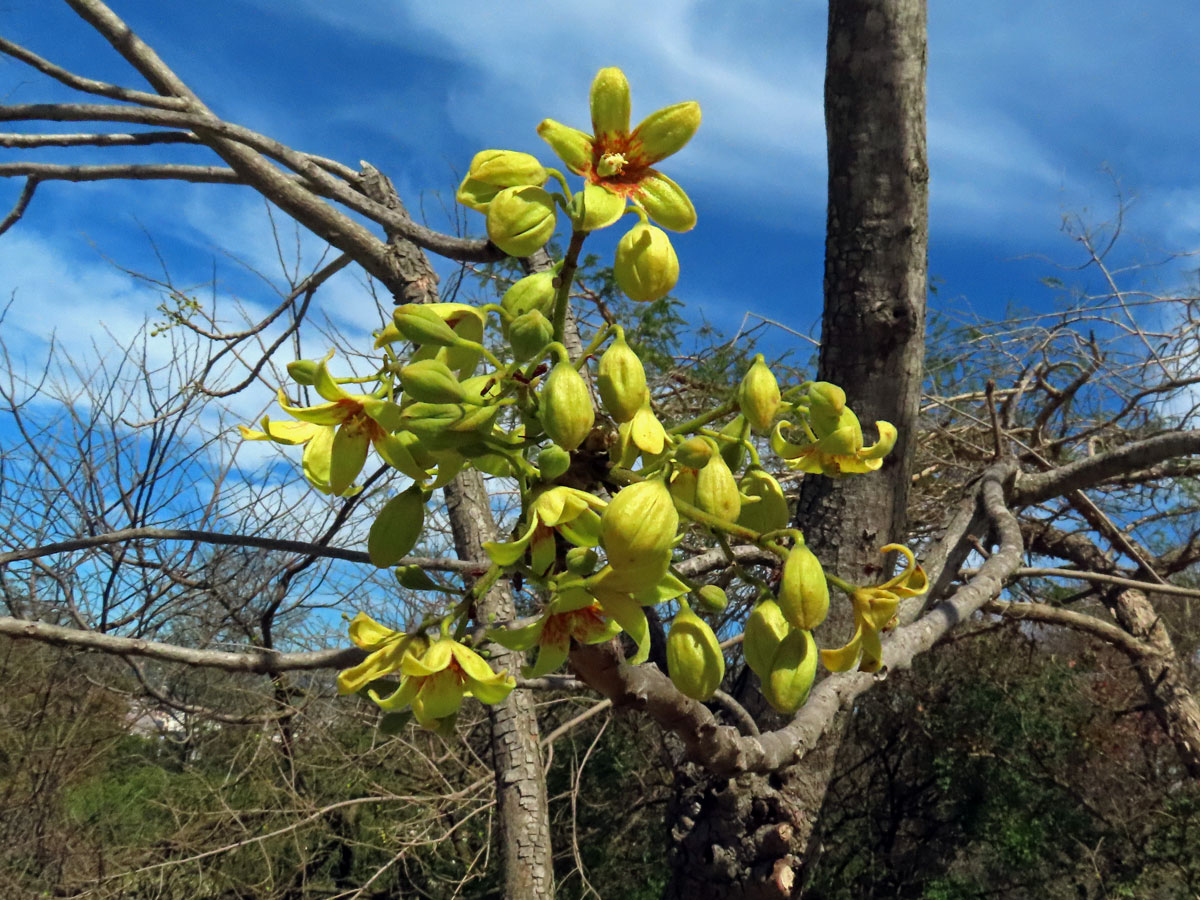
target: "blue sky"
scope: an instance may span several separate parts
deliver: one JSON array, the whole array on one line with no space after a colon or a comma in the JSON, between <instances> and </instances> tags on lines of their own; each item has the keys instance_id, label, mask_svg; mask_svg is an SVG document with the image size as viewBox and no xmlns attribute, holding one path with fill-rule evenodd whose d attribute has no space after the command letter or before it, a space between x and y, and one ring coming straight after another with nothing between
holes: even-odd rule
<instances>
[{"instance_id":1,"label":"blue sky","mask_svg":"<svg viewBox=\"0 0 1200 900\"><path fill-rule=\"evenodd\" d=\"M391 176L410 206L444 227L441 205L476 149L507 146L552 158L533 130L543 116L584 126L589 79L604 64L624 67L633 86L635 119L671 101L699 99L705 121L691 144L662 167L692 194L700 225L674 242L683 267L677 294L697 313L732 330L748 309L808 331L819 318L825 183L822 87L826 5L819 2L660 2L650 10L624 0L540 3L295 0L113 0L113 6L218 113L300 148L354 164L366 158ZM1197 172L1200 18L1185 0L1132 4L1115 0L970 3L930 0L929 137L932 176L930 271L940 285L936 305L997 315L1009 301L1043 308L1053 297L1037 280L1055 271L1042 257L1069 264L1080 255L1059 227L1065 213L1102 223L1114 213L1117 185L1133 200L1123 260L1191 249L1200 237L1200 177ZM180 282L200 284L219 274L218 298L254 306L269 300L223 251L270 269L275 255L260 202L247 189L201 186L43 184L28 216L0 240L0 293L19 297L4 327L37 345L52 326L82 339L102 323L118 335L133 329L157 298L112 269L107 259L135 269L154 269L150 235ZM83 74L141 87L122 60L63 5L51 0L4 0L0 5L0 33ZM68 98L66 92L6 58L0 61L0 97L9 103ZM371 328L375 314L355 272L331 284L326 305L346 324ZM210 158L188 147L170 152L105 151L104 160ZM80 161L86 154L71 150L38 155L43 160ZM1159 273L1169 286L1183 281L1186 264ZM0 183L0 204L7 208L19 185ZM614 235L595 239L596 250L612 247ZM25 157L7 149L4 161Z\"/></svg>"}]
</instances>

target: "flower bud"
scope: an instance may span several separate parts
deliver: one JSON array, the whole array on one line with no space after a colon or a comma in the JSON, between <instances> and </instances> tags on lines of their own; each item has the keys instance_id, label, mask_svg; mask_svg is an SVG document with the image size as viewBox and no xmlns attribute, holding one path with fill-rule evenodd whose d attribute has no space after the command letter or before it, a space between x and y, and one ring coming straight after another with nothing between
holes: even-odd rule
<instances>
[{"instance_id":1,"label":"flower bud","mask_svg":"<svg viewBox=\"0 0 1200 900\"><path fill-rule=\"evenodd\" d=\"M693 613L685 603L673 620L666 641L666 650L668 673L673 683L684 695L697 700L708 700L719 687L725 671L724 657L714 633L709 625Z\"/></svg>"},{"instance_id":2,"label":"flower bud","mask_svg":"<svg viewBox=\"0 0 1200 900\"><path fill-rule=\"evenodd\" d=\"M526 257L540 249L554 233L556 222L555 204L550 194L539 187L525 186L504 188L488 205L486 226L489 239L506 254L516 257Z\"/></svg>"},{"instance_id":3,"label":"flower bud","mask_svg":"<svg viewBox=\"0 0 1200 900\"><path fill-rule=\"evenodd\" d=\"M394 323L401 336L417 345L429 345L445 347L452 346L459 341L459 335L428 305L406 304L396 308L393 315Z\"/></svg>"},{"instance_id":4,"label":"flower bud","mask_svg":"<svg viewBox=\"0 0 1200 900\"><path fill-rule=\"evenodd\" d=\"M790 519L790 513L785 495L778 481L771 475L759 467L750 467L739 483L739 490L748 498L757 498L757 502L743 502L737 524L762 534L788 527Z\"/></svg>"},{"instance_id":5,"label":"flower bud","mask_svg":"<svg viewBox=\"0 0 1200 900\"><path fill-rule=\"evenodd\" d=\"M538 417L547 436L564 449L569 451L577 448L591 431L594 424L594 410L589 389L583 378L570 362L563 360L554 365L541 390Z\"/></svg>"},{"instance_id":6,"label":"flower bud","mask_svg":"<svg viewBox=\"0 0 1200 900\"><path fill-rule=\"evenodd\" d=\"M646 377L642 362L626 341L622 330L618 327L615 339L600 358L597 373L597 387L605 407L616 422L630 421L646 401L648 397Z\"/></svg>"},{"instance_id":7,"label":"flower bud","mask_svg":"<svg viewBox=\"0 0 1200 900\"><path fill-rule=\"evenodd\" d=\"M672 476L669 489L672 497L684 503L697 506L696 492L699 470L685 466L677 468Z\"/></svg>"},{"instance_id":8,"label":"flower bud","mask_svg":"<svg viewBox=\"0 0 1200 900\"><path fill-rule=\"evenodd\" d=\"M502 187L523 186L540 186L549 178L548 173L537 158L527 153L505 150L484 150L474 155L467 176L485 183Z\"/></svg>"},{"instance_id":9,"label":"flower bud","mask_svg":"<svg viewBox=\"0 0 1200 900\"><path fill-rule=\"evenodd\" d=\"M704 467L698 470L696 484L695 505L712 515L730 522L735 522L740 514L741 500L737 484L731 471L720 454L714 454Z\"/></svg>"},{"instance_id":10,"label":"flower bud","mask_svg":"<svg viewBox=\"0 0 1200 900\"><path fill-rule=\"evenodd\" d=\"M620 288L633 300L644 302L652 301L664 296L676 285L679 272L678 258L665 231L645 223L639 223L623 236L618 243L614 265L614 276Z\"/></svg>"},{"instance_id":11,"label":"flower bud","mask_svg":"<svg viewBox=\"0 0 1200 900\"><path fill-rule=\"evenodd\" d=\"M667 445L667 436L665 430L647 401L642 406L628 424L629 432L629 439L646 458L656 457L662 454Z\"/></svg>"},{"instance_id":12,"label":"flower bud","mask_svg":"<svg viewBox=\"0 0 1200 900\"><path fill-rule=\"evenodd\" d=\"M781 403L781 394L777 379L766 365L762 354L758 354L740 384L738 392L739 408L756 432L763 434L770 430Z\"/></svg>"},{"instance_id":13,"label":"flower bud","mask_svg":"<svg viewBox=\"0 0 1200 900\"><path fill-rule=\"evenodd\" d=\"M617 493L602 515L602 540L610 565L616 570L633 568L641 564L657 563L665 553L669 553L677 535L679 520L669 490L661 480L651 479L625 487Z\"/></svg>"},{"instance_id":14,"label":"flower bud","mask_svg":"<svg viewBox=\"0 0 1200 900\"><path fill-rule=\"evenodd\" d=\"M818 659L817 647L810 630L794 630L782 640L771 661L768 676L762 683L764 697L778 712L789 715L799 709L807 699L815 678Z\"/></svg>"},{"instance_id":15,"label":"flower bud","mask_svg":"<svg viewBox=\"0 0 1200 900\"><path fill-rule=\"evenodd\" d=\"M719 586L712 584L707 584L700 587L696 592L700 603L705 610L714 613L722 613L729 602L725 591Z\"/></svg>"},{"instance_id":16,"label":"flower bud","mask_svg":"<svg viewBox=\"0 0 1200 900\"><path fill-rule=\"evenodd\" d=\"M745 626L742 646L744 657L748 666L765 682L770 669L770 663L780 643L789 632L790 628L775 600L768 597L757 605L748 618Z\"/></svg>"},{"instance_id":17,"label":"flower bud","mask_svg":"<svg viewBox=\"0 0 1200 900\"><path fill-rule=\"evenodd\" d=\"M451 403L468 400L462 386L446 364L436 359L426 359L411 363L401 369L399 374L402 388L407 396L414 400L435 403Z\"/></svg>"},{"instance_id":18,"label":"flower bud","mask_svg":"<svg viewBox=\"0 0 1200 900\"><path fill-rule=\"evenodd\" d=\"M482 340L486 316L475 307L460 303L434 303L425 305L407 304L397 308L393 317L396 328L400 334L419 346L410 359L410 363L429 358L438 358L462 378L468 378L473 373L480 357L480 350L476 345ZM375 345L379 346L390 336L386 328Z\"/></svg>"},{"instance_id":19,"label":"flower bud","mask_svg":"<svg viewBox=\"0 0 1200 900\"><path fill-rule=\"evenodd\" d=\"M569 452L556 444L551 444L542 449L537 458L537 464L543 481L552 481L565 473L571 465L571 458Z\"/></svg>"},{"instance_id":20,"label":"flower bud","mask_svg":"<svg viewBox=\"0 0 1200 900\"><path fill-rule=\"evenodd\" d=\"M519 362L525 362L543 353L547 345L554 339L553 323L539 309L533 309L520 315L509 325L507 337L515 359Z\"/></svg>"},{"instance_id":21,"label":"flower bud","mask_svg":"<svg viewBox=\"0 0 1200 900\"><path fill-rule=\"evenodd\" d=\"M594 550L588 547L572 547L565 555L565 561L567 572L586 577L594 572L599 562L599 556Z\"/></svg>"},{"instance_id":22,"label":"flower bud","mask_svg":"<svg viewBox=\"0 0 1200 900\"><path fill-rule=\"evenodd\" d=\"M814 382L808 386L807 396L809 411L808 417L810 425L818 438L825 437L840 427L842 414L846 407L846 396L844 390L835 384L824 382Z\"/></svg>"},{"instance_id":23,"label":"flower bud","mask_svg":"<svg viewBox=\"0 0 1200 900\"><path fill-rule=\"evenodd\" d=\"M389 500L380 511L370 529L368 537L368 554L372 563L381 568L392 566L412 550L420 536L423 526L425 495L420 488L415 486Z\"/></svg>"},{"instance_id":24,"label":"flower bud","mask_svg":"<svg viewBox=\"0 0 1200 900\"><path fill-rule=\"evenodd\" d=\"M828 612L829 604L829 591L825 574L818 559L806 545L798 543L790 552L785 562L778 593L778 603L787 621L797 629L812 630L823 622Z\"/></svg>"},{"instance_id":25,"label":"flower bud","mask_svg":"<svg viewBox=\"0 0 1200 900\"><path fill-rule=\"evenodd\" d=\"M715 446L710 439L699 436L695 436L683 442L675 449L674 458L680 465L694 469L699 469L705 466L713 456Z\"/></svg>"},{"instance_id":26,"label":"flower bud","mask_svg":"<svg viewBox=\"0 0 1200 900\"><path fill-rule=\"evenodd\" d=\"M306 386L314 385L321 365L321 361L302 359L287 363L287 371L294 382L299 385Z\"/></svg>"},{"instance_id":27,"label":"flower bud","mask_svg":"<svg viewBox=\"0 0 1200 900\"><path fill-rule=\"evenodd\" d=\"M557 274L552 270L547 270L529 275L515 282L503 295L500 305L513 319L535 308L547 316L551 315L557 292L554 282Z\"/></svg>"}]
</instances>

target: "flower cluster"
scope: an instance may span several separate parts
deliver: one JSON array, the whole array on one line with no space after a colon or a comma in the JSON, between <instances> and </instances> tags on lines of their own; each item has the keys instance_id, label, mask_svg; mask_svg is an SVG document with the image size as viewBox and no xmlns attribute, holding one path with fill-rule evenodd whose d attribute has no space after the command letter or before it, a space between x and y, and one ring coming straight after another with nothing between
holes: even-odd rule
<instances>
[{"instance_id":1,"label":"flower cluster","mask_svg":"<svg viewBox=\"0 0 1200 900\"><path fill-rule=\"evenodd\" d=\"M756 544L778 555L777 583L750 577L730 559L729 575L751 579L762 596L745 624L743 651L769 702L784 713L796 710L810 693L820 659L831 670L878 668L882 657L879 633L891 626L899 599L925 591L924 575L906 547L904 572L878 585L858 588L827 575L817 557L793 529L785 492L758 455L768 445L785 466L806 474L841 477L877 470L897 438L895 427L880 421L878 442L866 447L861 427L841 388L822 381L783 386L762 355L755 357L732 396L688 423L663 422L640 357L618 324L601 327L576 357L564 346L564 313L581 238L632 211L639 220L619 241L614 276L634 300L659 298L674 287L679 263L664 230L690 230L696 215L684 191L653 166L688 143L700 121L699 106L689 101L654 112L631 130L629 85L618 69L603 69L591 88L591 135L547 119L537 131L584 186L572 193L565 177L528 154L494 149L477 154L457 194L462 203L485 214L488 237L510 255L525 256L546 245L564 212L574 235L566 260L516 281L496 304L403 304L374 336L379 366L370 377L334 377L329 356L288 366L296 387L320 397L318 405L295 404L281 388L278 403L291 420L263 419L261 430L242 428L245 439L303 446L302 469L313 487L332 496L353 496L370 451L410 482L392 497L366 496L378 513L367 540L371 562L395 570L403 587L436 592L428 617L401 633L360 614L350 623L350 636L367 658L338 677L342 693L363 693L387 711L409 708L426 728L447 728L466 697L497 704L514 688L512 676L493 670L473 634L475 601L502 577L525 585L537 604L524 625L487 624L486 639L515 651L537 651L524 675L537 677L560 668L575 644L606 642L624 633L635 647L629 662L642 663L651 651L646 607L670 603L675 610L664 648L670 676L682 694L702 701L714 696L725 674L725 652L706 616L720 614L727 601L723 588L686 578L675 566L677 545L689 531L715 536L728 551L731 541ZM459 588L436 584L405 559L422 538L426 505L435 491L468 467L507 481L522 503L511 539L486 543L489 571ZM845 648L818 651L813 632L828 615L831 583L850 597L856 632ZM563 192L545 190L552 178Z\"/></svg>"}]
</instances>

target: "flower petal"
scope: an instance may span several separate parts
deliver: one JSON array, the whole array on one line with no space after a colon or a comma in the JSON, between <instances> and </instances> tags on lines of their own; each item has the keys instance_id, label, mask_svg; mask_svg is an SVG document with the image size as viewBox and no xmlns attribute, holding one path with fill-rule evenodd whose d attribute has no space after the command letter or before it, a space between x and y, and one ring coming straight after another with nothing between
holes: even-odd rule
<instances>
[{"instance_id":1,"label":"flower petal","mask_svg":"<svg viewBox=\"0 0 1200 900\"><path fill-rule=\"evenodd\" d=\"M432 720L442 719L457 712L461 705L464 690L455 672L445 670L420 680L421 684L412 702L414 713L421 724L427 728Z\"/></svg>"},{"instance_id":2,"label":"flower petal","mask_svg":"<svg viewBox=\"0 0 1200 900\"><path fill-rule=\"evenodd\" d=\"M433 643L422 657L405 656L401 663L401 671L406 675L418 677L427 677L444 670L449 666L453 658L453 645L457 642L447 639L442 639Z\"/></svg>"},{"instance_id":3,"label":"flower petal","mask_svg":"<svg viewBox=\"0 0 1200 900\"><path fill-rule=\"evenodd\" d=\"M647 660L650 652L650 638L648 622L640 604L627 594L605 592L596 596L606 614L619 623L635 642L639 649L629 661L632 665L637 665Z\"/></svg>"},{"instance_id":4,"label":"flower petal","mask_svg":"<svg viewBox=\"0 0 1200 900\"><path fill-rule=\"evenodd\" d=\"M582 204L582 215L576 225L579 231L592 231L604 228L618 221L624 212L627 204L626 197L611 190L603 185L589 182L584 185L583 191L575 195Z\"/></svg>"},{"instance_id":5,"label":"flower petal","mask_svg":"<svg viewBox=\"0 0 1200 900\"><path fill-rule=\"evenodd\" d=\"M638 183L634 198L646 211L650 218L663 227L678 232L683 232L693 229L698 218L695 209L689 197L678 184L658 171L650 169Z\"/></svg>"},{"instance_id":6,"label":"flower petal","mask_svg":"<svg viewBox=\"0 0 1200 900\"><path fill-rule=\"evenodd\" d=\"M583 132L550 119L544 119L537 128L538 135L549 144L553 151L573 173L579 175L590 169L593 163L593 138ZM486 212L486 203L491 201L489 196L481 211ZM460 190L460 194L467 185L465 181L463 186ZM460 196L460 202L466 203Z\"/></svg>"},{"instance_id":7,"label":"flower petal","mask_svg":"<svg viewBox=\"0 0 1200 900\"><path fill-rule=\"evenodd\" d=\"M332 444L328 483L332 493L340 496L350 489L365 464L370 442L368 435L359 428L351 427L352 423L347 423L337 429Z\"/></svg>"},{"instance_id":8,"label":"flower petal","mask_svg":"<svg viewBox=\"0 0 1200 900\"><path fill-rule=\"evenodd\" d=\"M701 123L701 112L699 104L694 101L686 101L657 110L646 117L633 132L631 146L636 154L639 141L641 158L647 164L652 164L682 149L695 133Z\"/></svg>"},{"instance_id":9,"label":"flower petal","mask_svg":"<svg viewBox=\"0 0 1200 900\"><path fill-rule=\"evenodd\" d=\"M594 136L602 142L615 137L629 135L631 101L629 84L621 69L614 67L608 67L600 70L593 81L590 92L590 109Z\"/></svg>"},{"instance_id":10,"label":"flower petal","mask_svg":"<svg viewBox=\"0 0 1200 900\"><path fill-rule=\"evenodd\" d=\"M821 661L830 672L841 672L848 671L858 664L862 654L863 632L863 626L859 621L852 639L844 646L837 649L824 649L820 651Z\"/></svg>"},{"instance_id":11,"label":"flower petal","mask_svg":"<svg viewBox=\"0 0 1200 900\"><path fill-rule=\"evenodd\" d=\"M305 476L311 484L323 490L328 490L329 486L333 447L336 429L331 426L325 426L320 428L306 444L302 459L302 466Z\"/></svg>"},{"instance_id":12,"label":"flower petal","mask_svg":"<svg viewBox=\"0 0 1200 900\"><path fill-rule=\"evenodd\" d=\"M397 690L387 697L381 697L373 690L368 693L371 698L384 711L393 711L401 709L411 703L420 686L420 679L404 678Z\"/></svg>"},{"instance_id":13,"label":"flower petal","mask_svg":"<svg viewBox=\"0 0 1200 900\"><path fill-rule=\"evenodd\" d=\"M386 627L379 623L367 614L359 611L349 625L349 636L353 643L360 648L367 649L376 648L385 641L395 636L404 637L403 633Z\"/></svg>"},{"instance_id":14,"label":"flower petal","mask_svg":"<svg viewBox=\"0 0 1200 900\"><path fill-rule=\"evenodd\" d=\"M510 650L519 651L527 650L538 643L547 620L548 616L542 616L531 624L518 628L496 628L488 630L487 635L489 639Z\"/></svg>"},{"instance_id":15,"label":"flower petal","mask_svg":"<svg viewBox=\"0 0 1200 900\"><path fill-rule=\"evenodd\" d=\"M565 634L563 640L550 642L540 645L535 663L530 666L523 666L521 672L522 676L526 678L536 678L550 673L558 669L566 661L569 651L569 639Z\"/></svg>"}]
</instances>

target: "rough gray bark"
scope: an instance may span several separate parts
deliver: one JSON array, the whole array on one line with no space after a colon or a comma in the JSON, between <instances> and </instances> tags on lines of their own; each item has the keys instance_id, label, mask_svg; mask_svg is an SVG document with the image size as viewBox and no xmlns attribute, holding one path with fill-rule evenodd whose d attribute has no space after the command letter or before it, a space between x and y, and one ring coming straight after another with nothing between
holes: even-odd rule
<instances>
[{"instance_id":1,"label":"rough gray bark","mask_svg":"<svg viewBox=\"0 0 1200 900\"><path fill-rule=\"evenodd\" d=\"M879 474L842 480L808 477L802 485L797 521L825 566L850 580L872 581L865 575L880 563L879 547L903 535L924 352L928 179L925 132L926 16L925 0L830 0L825 93L829 175L822 339L818 377L842 386L870 437L875 419L885 419L900 428L900 440ZM802 895L804 861L815 844L815 829L843 729L836 723L799 763L768 777L747 774L734 783L704 778L681 780L675 801L673 879L667 896L692 900L711 897L782 898ZM818 638L824 646L840 646L850 635L849 609L837 602Z\"/></svg>"},{"instance_id":2,"label":"rough gray bark","mask_svg":"<svg viewBox=\"0 0 1200 900\"><path fill-rule=\"evenodd\" d=\"M505 858L506 899L511 900L550 900L553 896L553 873L548 804L533 695L528 690L515 689L503 703L488 707L499 819ZM460 559L488 561L481 544L499 538L483 478L476 470L465 470L444 490L455 549ZM389 233L389 253L393 269L405 275L387 283L397 303L436 302L438 279L423 250L398 235ZM477 603L476 618L480 622L513 620L516 614L511 592L504 582L500 582ZM359 184L366 195L391 209L403 212L404 207L388 178L364 162ZM517 675L524 656L495 644L488 645L494 665Z\"/></svg>"}]
</instances>

